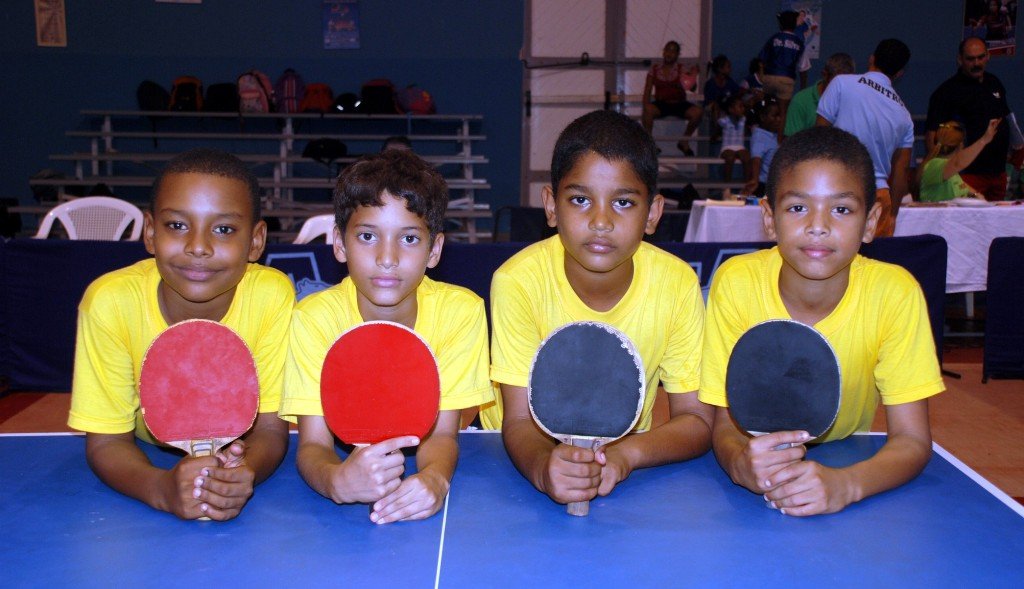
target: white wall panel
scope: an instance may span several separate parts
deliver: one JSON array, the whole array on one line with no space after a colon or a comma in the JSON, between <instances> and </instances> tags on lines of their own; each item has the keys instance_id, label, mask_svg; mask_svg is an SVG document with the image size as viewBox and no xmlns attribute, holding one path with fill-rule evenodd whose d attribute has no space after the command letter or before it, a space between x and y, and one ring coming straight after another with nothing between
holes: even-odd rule
<instances>
[{"instance_id":1,"label":"white wall panel","mask_svg":"<svg viewBox=\"0 0 1024 589\"><path fill-rule=\"evenodd\" d=\"M530 24L530 49L531 57L578 57L585 52L592 58L605 58L605 2L601 0L532 0L531 5L532 22Z\"/></svg>"},{"instance_id":2,"label":"white wall panel","mask_svg":"<svg viewBox=\"0 0 1024 589\"><path fill-rule=\"evenodd\" d=\"M698 58L701 35L701 0L626 0L626 24L625 57L630 58L660 57L665 43L670 40L675 40L680 43L682 60Z\"/></svg>"}]
</instances>

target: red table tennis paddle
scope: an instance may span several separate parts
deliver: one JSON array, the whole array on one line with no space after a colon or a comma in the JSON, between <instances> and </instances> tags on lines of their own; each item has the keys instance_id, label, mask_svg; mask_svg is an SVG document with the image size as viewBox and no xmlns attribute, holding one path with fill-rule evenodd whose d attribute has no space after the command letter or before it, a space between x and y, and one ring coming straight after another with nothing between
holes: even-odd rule
<instances>
[{"instance_id":1,"label":"red table tennis paddle","mask_svg":"<svg viewBox=\"0 0 1024 589\"><path fill-rule=\"evenodd\" d=\"M729 358L726 377L727 399L732 416L742 429L754 435L783 431L807 431L813 439L820 437L832 427L838 414L841 397L841 374L839 362L832 347L822 334L810 326L791 320L769 320L753 326L739 338Z\"/></svg>"},{"instance_id":2,"label":"red table tennis paddle","mask_svg":"<svg viewBox=\"0 0 1024 589\"><path fill-rule=\"evenodd\" d=\"M440 381L437 363L428 345L411 329L396 323L380 321L370 321L351 328L338 338L327 353L321 373L321 401L327 426L344 443L360 446L378 443L391 438L410 435L423 439L431 430L438 415L440 395Z\"/></svg>"},{"instance_id":3,"label":"red table tennis paddle","mask_svg":"<svg viewBox=\"0 0 1024 589\"><path fill-rule=\"evenodd\" d=\"M528 395L531 414L542 430L565 444L594 449L618 439L631 431L639 419L644 403L646 391L642 361L632 341L624 334L612 326L597 322L575 322L566 324L551 332L537 350L530 370ZM589 501L568 503L568 514L583 516L589 514Z\"/></svg>"},{"instance_id":4,"label":"red table tennis paddle","mask_svg":"<svg viewBox=\"0 0 1024 589\"><path fill-rule=\"evenodd\" d=\"M252 354L243 339L230 328L218 322L196 319L178 323L163 331L150 345L143 359L139 382L140 404L144 422L156 439L183 450L192 456L210 456L251 428L257 415L259 402L259 386L257 370Z\"/></svg>"}]
</instances>

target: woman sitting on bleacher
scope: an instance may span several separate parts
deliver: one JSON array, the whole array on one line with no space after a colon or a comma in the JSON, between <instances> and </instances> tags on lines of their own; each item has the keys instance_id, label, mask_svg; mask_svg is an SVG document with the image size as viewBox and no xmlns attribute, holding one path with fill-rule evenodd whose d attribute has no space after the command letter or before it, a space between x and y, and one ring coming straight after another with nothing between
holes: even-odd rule
<instances>
[{"instance_id":1,"label":"woman sitting on bleacher","mask_svg":"<svg viewBox=\"0 0 1024 589\"><path fill-rule=\"evenodd\" d=\"M643 96L642 124L647 133L652 133L654 119L673 115L687 120L687 126L684 136L676 145L685 156L695 155L689 146L689 138L697 128L703 114L703 108L687 101L686 92L695 88L699 70L696 65L686 68L679 62L680 46L677 41L669 41L663 48L663 63L653 65L646 78Z\"/></svg>"}]
</instances>

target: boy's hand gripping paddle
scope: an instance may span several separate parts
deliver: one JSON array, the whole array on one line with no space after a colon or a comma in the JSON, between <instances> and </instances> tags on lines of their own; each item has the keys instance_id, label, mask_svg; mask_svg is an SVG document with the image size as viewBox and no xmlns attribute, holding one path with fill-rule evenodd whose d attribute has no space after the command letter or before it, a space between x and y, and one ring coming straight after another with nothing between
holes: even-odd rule
<instances>
[{"instance_id":1,"label":"boy's hand gripping paddle","mask_svg":"<svg viewBox=\"0 0 1024 589\"><path fill-rule=\"evenodd\" d=\"M411 329L396 323L373 320L351 328L338 338L327 353L321 375L321 401L325 419L332 432L344 443L360 446L378 443L391 438L410 435L423 439L430 431L438 416L440 393L439 372L435 357L426 343Z\"/></svg>"},{"instance_id":2,"label":"boy's hand gripping paddle","mask_svg":"<svg viewBox=\"0 0 1024 589\"><path fill-rule=\"evenodd\" d=\"M841 398L841 376L839 362L832 347L822 334L813 328L793 320L769 320L753 326L739 338L729 358L726 377L727 399L732 416L742 429L753 435L783 431L807 431L813 439L820 437L831 428L837 416Z\"/></svg>"},{"instance_id":3,"label":"boy's hand gripping paddle","mask_svg":"<svg viewBox=\"0 0 1024 589\"><path fill-rule=\"evenodd\" d=\"M218 322L195 319L178 323L163 331L150 345L143 359L139 383L140 404L144 422L154 436L162 442L181 449L193 456L210 456L251 428L257 415L259 402L259 384L256 366L252 354L243 339L230 328Z\"/></svg>"},{"instance_id":4,"label":"boy's hand gripping paddle","mask_svg":"<svg viewBox=\"0 0 1024 589\"><path fill-rule=\"evenodd\" d=\"M528 395L531 414L542 430L563 443L593 449L622 437L635 426L643 409L646 391L642 361L634 345L626 335L609 325L597 322L573 322L553 330L541 344L533 360L529 380ZM569 503L567 510L571 515L586 516L589 511L589 501Z\"/></svg>"}]
</instances>

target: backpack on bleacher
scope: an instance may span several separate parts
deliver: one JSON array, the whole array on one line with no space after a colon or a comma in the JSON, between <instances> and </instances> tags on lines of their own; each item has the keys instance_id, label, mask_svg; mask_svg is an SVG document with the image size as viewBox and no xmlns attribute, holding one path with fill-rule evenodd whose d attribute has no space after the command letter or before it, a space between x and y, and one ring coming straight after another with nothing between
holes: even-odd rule
<instances>
[{"instance_id":1,"label":"backpack on bleacher","mask_svg":"<svg viewBox=\"0 0 1024 589\"><path fill-rule=\"evenodd\" d=\"M208 112L237 112L239 108L239 98L236 84L232 82L212 84L207 88L204 110Z\"/></svg>"},{"instance_id":2,"label":"backpack on bleacher","mask_svg":"<svg viewBox=\"0 0 1024 589\"><path fill-rule=\"evenodd\" d=\"M328 85L321 83L311 83L306 86L305 91L305 95L299 106L299 112L317 112L326 113L332 110L334 101L332 89Z\"/></svg>"},{"instance_id":3,"label":"backpack on bleacher","mask_svg":"<svg viewBox=\"0 0 1024 589\"><path fill-rule=\"evenodd\" d=\"M282 74L274 86L275 96L277 100L278 111L284 113L294 113L299 112L299 106L302 102L305 95L306 86L302 78L294 69L288 68Z\"/></svg>"},{"instance_id":4,"label":"backpack on bleacher","mask_svg":"<svg viewBox=\"0 0 1024 589\"><path fill-rule=\"evenodd\" d=\"M397 102L402 111L406 113L419 114L436 114L436 106L430 93L414 84L412 84L397 92Z\"/></svg>"},{"instance_id":5,"label":"backpack on bleacher","mask_svg":"<svg viewBox=\"0 0 1024 589\"><path fill-rule=\"evenodd\" d=\"M370 80L362 85L360 93L360 112L368 114L399 114L399 109L397 104L395 87L391 81L387 79L380 78Z\"/></svg>"},{"instance_id":6,"label":"backpack on bleacher","mask_svg":"<svg viewBox=\"0 0 1024 589\"><path fill-rule=\"evenodd\" d=\"M145 80L137 87L137 100L140 111L164 111L168 110L170 102L170 93L161 85L151 80Z\"/></svg>"},{"instance_id":7,"label":"backpack on bleacher","mask_svg":"<svg viewBox=\"0 0 1024 589\"><path fill-rule=\"evenodd\" d=\"M251 70L242 74L238 77L237 84L239 96L239 113L267 113L272 111L274 107L274 95L273 87L268 77L263 73L257 70Z\"/></svg>"},{"instance_id":8,"label":"backpack on bleacher","mask_svg":"<svg viewBox=\"0 0 1024 589\"><path fill-rule=\"evenodd\" d=\"M169 109L176 111L200 111L203 107L203 88L201 80L193 76L180 76L174 80L170 94Z\"/></svg>"}]
</instances>

